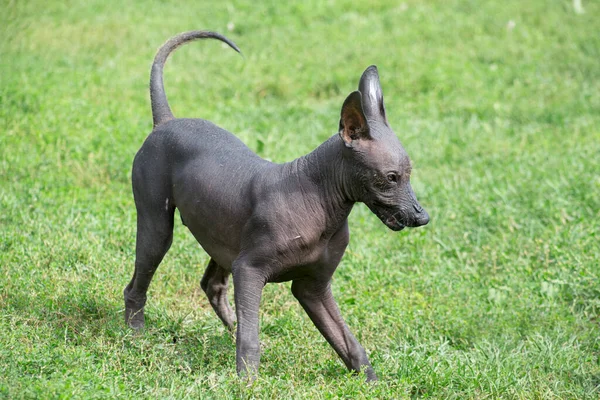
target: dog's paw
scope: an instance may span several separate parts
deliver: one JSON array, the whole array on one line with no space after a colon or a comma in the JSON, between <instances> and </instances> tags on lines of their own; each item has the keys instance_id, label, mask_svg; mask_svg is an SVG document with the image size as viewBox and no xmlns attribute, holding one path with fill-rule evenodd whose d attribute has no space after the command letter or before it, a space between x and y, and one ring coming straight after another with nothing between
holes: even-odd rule
<instances>
[{"instance_id":1,"label":"dog's paw","mask_svg":"<svg viewBox=\"0 0 600 400\"><path fill-rule=\"evenodd\" d=\"M144 312L142 307L142 309L135 311L131 309L126 309L125 316L125 320L128 326L134 330L139 331L143 329L145 324Z\"/></svg>"}]
</instances>

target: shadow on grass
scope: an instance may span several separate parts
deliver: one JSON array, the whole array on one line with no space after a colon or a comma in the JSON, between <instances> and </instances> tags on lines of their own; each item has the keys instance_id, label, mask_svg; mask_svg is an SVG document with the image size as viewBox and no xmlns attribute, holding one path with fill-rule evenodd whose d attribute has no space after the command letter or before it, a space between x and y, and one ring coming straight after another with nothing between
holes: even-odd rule
<instances>
[{"instance_id":1,"label":"shadow on grass","mask_svg":"<svg viewBox=\"0 0 600 400\"><path fill-rule=\"evenodd\" d=\"M5 299L6 310L14 315L17 320L25 322L31 326L42 326L46 329L51 328L64 333L65 326L71 328L78 332L89 330L99 331L116 326L117 319L122 320L121 314L113 305L101 298L89 294L81 295L70 292L63 295L55 296L47 296L39 293L33 297L21 293L9 294Z\"/></svg>"},{"instance_id":2,"label":"shadow on grass","mask_svg":"<svg viewBox=\"0 0 600 400\"><path fill-rule=\"evenodd\" d=\"M31 297L21 293L8 294L1 303L16 329L17 335L35 338L37 345L65 351L77 346L100 356L108 350L114 352L116 358L120 358L136 364L136 357L140 366L156 364L157 360L176 370L183 370L188 373L196 371L221 373L235 371L235 342L233 336L216 322L208 319L195 321L191 324L184 323L182 319L155 310L148 316L145 329L137 334L125 325L124 312L120 306L104 297L88 292L83 293L77 287L73 287L67 293L59 295L44 295L39 293Z\"/></svg>"}]
</instances>

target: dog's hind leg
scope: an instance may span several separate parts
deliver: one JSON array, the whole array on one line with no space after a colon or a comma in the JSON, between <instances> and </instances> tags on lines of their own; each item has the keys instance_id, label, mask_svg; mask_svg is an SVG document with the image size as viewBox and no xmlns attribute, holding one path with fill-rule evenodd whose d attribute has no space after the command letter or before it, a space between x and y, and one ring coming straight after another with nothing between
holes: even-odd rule
<instances>
[{"instance_id":1,"label":"dog's hind leg","mask_svg":"<svg viewBox=\"0 0 600 400\"><path fill-rule=\"evenodd\" d=\"M206 294L212 307L225 326L229 329L233 331L234 327L235 315L231 308L227 297L228 283L230 272L221 267L211 258L201 281L201 287Z\"/></svg>"},{"instance_id":2,"label":"dog's hind leg","mask_svg":"<svg viewBox=\"0 0 600 400\"><path fill-rule=\"evenodd\" d=\"M125 315L126 323L133 329L141 329L144 325L144 306L146 302L146 293L156 270L172 243L174 219L174 206L154 207L136 202L137 210L137 225L135 269L133 277L124 291L125 309Z\"/></svg>"}]
</instances>

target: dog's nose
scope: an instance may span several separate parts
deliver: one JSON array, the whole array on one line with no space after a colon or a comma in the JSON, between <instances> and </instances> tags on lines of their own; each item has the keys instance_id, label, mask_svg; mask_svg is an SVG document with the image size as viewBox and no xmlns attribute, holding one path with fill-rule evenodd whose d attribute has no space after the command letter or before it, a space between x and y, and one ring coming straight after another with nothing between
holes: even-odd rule
<instances>
[{"instance_id":1,"label":"dog's nose","mask_svg":"<svg viewBox=\"0 0 600 400\"><path fill-rule=\"evenodd\" d=\"M417 220L417 226L420 226L427 225L430 219L430 218L427 212L424 211L422 216Z\"/></svg>"},{"instance_id":2,"label":"dog's nose","mask_svg":"<svg viewBox=\"0 0 600 400\"><path fill-rule=\"evenodd\" d=\"M415 216L415 227L422 226L428 224L428 223L430 219L429 214L418 204L413 204L413 207L417 213Z\"/></svg>"}]
</instances>

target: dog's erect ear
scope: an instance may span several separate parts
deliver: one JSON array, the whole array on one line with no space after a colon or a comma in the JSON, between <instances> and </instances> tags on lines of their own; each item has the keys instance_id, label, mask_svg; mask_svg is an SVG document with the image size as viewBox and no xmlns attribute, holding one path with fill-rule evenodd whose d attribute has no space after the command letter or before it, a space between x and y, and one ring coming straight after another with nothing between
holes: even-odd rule
<instances>
[{"instance_id":1,"label":"dog's erect ear","mask_svg":"<svg viewBox=\"0 0 600 400\"><path fill-rule=\"evenodd\" d=\"M359 84L359 90L362 94L362 100L364 112L367 118L386 121L385 109L383 99L382 89L381 89L377 67L372 65L366 69L362 75Z\"/></svg>"},{"instance_id":2,"label":"dog's erect ear","mask_svg":"<svg viewBox=\"0 0 600 400\"><path fill-rule=\"evenodd\" d=\"M346 99L342 107L339 128L339 133L346 146L351 147L354 140L366 140L371 138L366 118L364 113L361 99L362 95L359 91L353 91Z\"/></svg>"}]
</instances>

